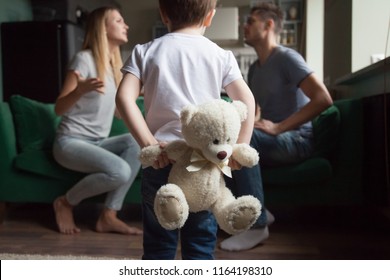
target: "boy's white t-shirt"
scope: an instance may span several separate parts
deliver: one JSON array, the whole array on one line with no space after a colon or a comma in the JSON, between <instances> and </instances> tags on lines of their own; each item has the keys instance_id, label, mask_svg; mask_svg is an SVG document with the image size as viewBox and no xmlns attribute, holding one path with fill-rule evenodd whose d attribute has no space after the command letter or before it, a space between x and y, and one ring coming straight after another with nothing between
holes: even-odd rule
<instances>
[{"instance_id":1,"label":"boy's white t-shirt","mask_svg":"<svg viewBox=\"0 0 390 280\"><path fill-rule=\"evenodd\" d=\"M122 69L122 73L131 73L140 79L144 87L144 100L147 125L158 141L170 141L182 139L180 117L180 111L189 104L201 104L213 99L220 99L221 90L236 79L242 79L242 75L235 58L232 52L223 49L202 35L191 35L179 33L169 33L164 36L142 45L136 45L131 55L125 63Z\"/></svg>"}]
</instances>

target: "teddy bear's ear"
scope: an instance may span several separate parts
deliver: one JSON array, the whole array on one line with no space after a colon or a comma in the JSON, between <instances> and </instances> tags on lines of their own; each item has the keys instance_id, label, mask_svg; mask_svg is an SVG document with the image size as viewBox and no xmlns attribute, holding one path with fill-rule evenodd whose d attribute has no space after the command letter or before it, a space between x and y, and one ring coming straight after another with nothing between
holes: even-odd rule
<instances>
[{"instance_id":1,"label":"teddy bear's ear","mask_svg":"<svg viewBox=\"0 0 390 280\"><path fill-rule=\"evenodd\" d=\"M182 108L181 115L181 123L185 125L188 125L194 115L197 111L197 108L195 106L191 105L188 105L190 106L186 106L183 110Z\"/></svg>"},{"instance_id":2,"label":"teddy bear's ear","mask_svg":"<svg viewBox=\"0 0 390 280\"><path fill-rule=\"evenodd\" d=\"M240 117L241 121L242 121L246 120L247 116L247 107L243 102L236 100L231 103L235 108L237 111Z\"/></svg>"}]
</instances>

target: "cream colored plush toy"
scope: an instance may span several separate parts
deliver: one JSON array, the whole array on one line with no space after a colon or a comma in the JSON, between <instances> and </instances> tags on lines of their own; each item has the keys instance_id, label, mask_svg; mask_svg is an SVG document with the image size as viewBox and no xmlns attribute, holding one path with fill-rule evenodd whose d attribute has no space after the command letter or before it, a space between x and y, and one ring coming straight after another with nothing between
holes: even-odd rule
<instances>
[{"instance_id":1,"label":"cream colored plush toy","mask_svg":"<svg viewBox=\"0 0 390 280\"><path fill-rule=\"evenodd\" d=\"M198 106L189 106L183 109L181 113L182 133L185 140L174 141L168 144L164 149L170 159L175 161L170 172L168 183L158 190L154 203L154 210L159 222L165 229L172 230L182 227L187 219L189 212L196 212L204 210L211 210L215 216L220 228L230 234L236 234L249 229L261 214L261 203L254 197L249 195L235 198L225 184L223 174L231 176L230 169L227 164L231 156L243 166L250 167L254 166L259 161L258 152L246 144L236 144L242 121L246 119L247 113L247 106L238 100L231 103L221 100L215 100ZM151 166L162 151L158 145L144 148L141 152L140 160L144 166Z\"/></svg>"}]
</instances>

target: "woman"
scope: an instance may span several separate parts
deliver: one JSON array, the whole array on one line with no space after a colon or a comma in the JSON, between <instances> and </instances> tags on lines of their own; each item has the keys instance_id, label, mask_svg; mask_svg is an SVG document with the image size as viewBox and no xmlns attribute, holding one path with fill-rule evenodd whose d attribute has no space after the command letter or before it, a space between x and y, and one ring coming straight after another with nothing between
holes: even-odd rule
<instances>
[{"instance_id":1,"label":"woman","mask_svg":"<svg viewBox=\"0 0 390 280\"><path fill-rule=\"evenodd\" d=\"M121 209L125 195L135 178L141 165L138 160L139 146L130 134L108 138L115 109L115 98L117 87L121 78L120 68L122 64L120 53L120 45L127 43L127 33L128 27L117 9L110 7L102 7L95 10L89 15L86 27L86 32L82 49L74 58L70 65L64 84L56 103L55 110L58 115L62 116L53 149L55 159L66 168L89 174L71 188L65 195L58 198L54 201L54 210L59 231L64 234L72 234L79 233L80 229L75 225L73 217L73 208L83 200L103 193L107 193L103 210L96 224L96 232L116 232L124 234L142 234L141 230L129 226L117 218L117 211Z\"/></svg>"}]
</instances>

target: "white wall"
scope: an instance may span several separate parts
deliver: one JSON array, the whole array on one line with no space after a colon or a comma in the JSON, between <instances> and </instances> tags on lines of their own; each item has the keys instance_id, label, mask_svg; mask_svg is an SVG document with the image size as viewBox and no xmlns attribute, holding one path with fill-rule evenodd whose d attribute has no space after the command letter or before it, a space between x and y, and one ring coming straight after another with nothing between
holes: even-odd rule
<instances>
[{"instance_id":1,"label":"white wall","mask_svg":"<svg viewBox=\"0 0 390 280\"><path fill-rule=\"evenodd\" d=\"M307 10L307 16L306 33L307 37L306 44L306 60L309 66L314 70L316 74L321 80L323 79L324 43L324 0L306 0Z\"/></svg>"},{"instance_id":2,"label":"white wall","mask_svg":"<svg viewBox=\"0 0 390 280\"><path fill-rule=\"evenodd\" d=\"M122 8L122 14L126 22L129 26L128 37L129 37L129 41L127 45L128 48L133 48L136 44L141 43L145 43L151 40L152 36L152 30L153 26L160 18L158 7L158 1L156 0L129 1L124 0L117 1L119 2Z\"/></svg>"},{"instance_id":3,"label":"white wall","mask_svg":"<svg viewBox=\"0 0 390 280\"><path fill-rule=\"evenodd\" d=\"M352 5L352 60L351 71L354 72L371 64L371 54L385 54L386 42L388 30L390 22L390 0L353 0ZM390 55L388 52L386 56Z\"/></svg>"}]
</instances>

